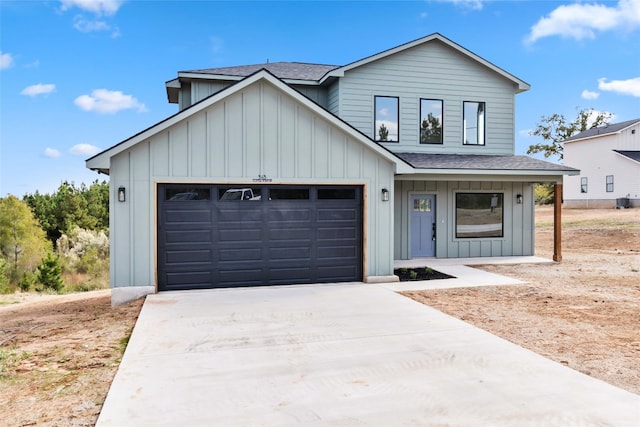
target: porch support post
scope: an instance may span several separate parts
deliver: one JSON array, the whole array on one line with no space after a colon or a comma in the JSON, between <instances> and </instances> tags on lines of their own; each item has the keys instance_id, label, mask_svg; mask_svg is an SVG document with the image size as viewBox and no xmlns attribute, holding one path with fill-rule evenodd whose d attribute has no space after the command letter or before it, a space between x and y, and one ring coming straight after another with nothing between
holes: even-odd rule
<instances>
[{"instance_id":1,"label":"porch support post","mask_svg":"<svg viewBox=\"0 0 640 427\"><path fill-rule=\"evenodd\" d=\"M563 187L562 183L556 183L554 187L554 247L553 260L559 263L562 259L561 240L561 231L562 223L561 219L562 197L562 191Z\"/></svg>"}]
</instances>

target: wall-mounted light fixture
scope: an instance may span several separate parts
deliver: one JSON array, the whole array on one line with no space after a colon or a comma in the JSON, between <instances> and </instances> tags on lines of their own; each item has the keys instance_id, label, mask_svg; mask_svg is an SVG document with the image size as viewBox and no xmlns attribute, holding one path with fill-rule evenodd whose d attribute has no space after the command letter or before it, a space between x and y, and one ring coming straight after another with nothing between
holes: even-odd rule
<instances>
[{"instance_id":1,"label":"wall-mounted light fixture","mask_svg":"<svg viewBox=\"0 0 640 427\"><path fill-rule=\"evenodd\" d=\"M382 201L386 202L389 201L389 193L388 189L384 188L382 188Z\"/></svg>"},{"instance_id":2,"label":"wall-mounted light fixture","mask_svg":"<svg viewBox=\"0 0 640 427\"><path fill-rule=\"evenodd\" d=\"M517 204L522 204L523 202L523 198L522 194L517 194L516 196L516 200Z\"/></svg>"},{"instance_id":3,"label":"wall-mounted light fixture","mask_svg":"<svg viewBox=\"0 0 640 427\"><path fill-rule=\"evenodd\" d=\"M125 202L126 200L126 191L124 186L120 186L118 189L117 196L119 202Z\"/></svg>"}]
</instances>

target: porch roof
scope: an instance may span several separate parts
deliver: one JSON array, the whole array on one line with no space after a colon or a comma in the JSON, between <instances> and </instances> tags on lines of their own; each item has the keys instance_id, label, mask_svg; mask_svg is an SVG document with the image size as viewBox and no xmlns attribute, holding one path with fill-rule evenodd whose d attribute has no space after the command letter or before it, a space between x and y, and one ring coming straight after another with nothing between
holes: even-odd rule
<instances>
[{"instance_id":1,"label":"porch roof","mask_svg":"<svg viewBox=\"0 0 640 427\"><path fill-rule=\"evenodd\" d=\"M397 156L408 163L415 169L415 173L423 173L432 172L441 173L445 172L460 173L480 172L493 173L505 173L518 175L523 174L530 175L534 174L573 175L579 174L579 170L574 168L537 159L522 155L476 155L454 154L408 153L396 153Z\"/></svg>"}]
</instances>

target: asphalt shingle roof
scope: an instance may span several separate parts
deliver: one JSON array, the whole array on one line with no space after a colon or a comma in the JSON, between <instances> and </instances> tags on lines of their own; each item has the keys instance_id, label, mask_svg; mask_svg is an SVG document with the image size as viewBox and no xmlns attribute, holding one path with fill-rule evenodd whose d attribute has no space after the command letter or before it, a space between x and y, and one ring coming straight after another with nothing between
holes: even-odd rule
<instances>
[{"instance_id":1,"label":"asphalt shingle roof","mask_svg":"<svg viewBox=\"0 0 640 427\"><path fill-rule=\"evenodd\" d=\"M575 171L576 169L570 167L549 162L521 155L469 155L447 154L409 153L396 153L396 155L410 164L415 168L422 169L446 169L481 170L502 170L525 171L555 171L559 172L568 171Z\"/></svg>"},{"instance_id":2,"label":"asphalt shingle roof","mask_svg":"<svg viewBox=\"0 0 640 427\"><path fill-rule=\"evenodd\" d=\"M280 79L308 80L315 81L320 80L325 74L339 67L340 66L293 62L275 62L269 63L218 68L205 69L186 71L192 73L245 77L262 69L266 69Z\"/></svg>"},{"instance_id":3,"label":"asphalt shingle roof","mask_svg":"<svg viewBox=\"0 0 640 427\"><path fill-rule=\"evenodd\" d=\"M617 132L640 121L640 118L627 121L589 129L567 138L564 142L569 142L574 140L587 138L596 136L609 134Z\"/></svg>"},{"instance_id":4,"label":"asphalt shingle roof","mask_svg":"<svg viewBox=\"0 0 640 427\"><path fill-rule=\"evenodd\" d=\"M615 152L635 161L640 162L640 151L628 150L614 150Z\"/></svg>"}]
</instances>

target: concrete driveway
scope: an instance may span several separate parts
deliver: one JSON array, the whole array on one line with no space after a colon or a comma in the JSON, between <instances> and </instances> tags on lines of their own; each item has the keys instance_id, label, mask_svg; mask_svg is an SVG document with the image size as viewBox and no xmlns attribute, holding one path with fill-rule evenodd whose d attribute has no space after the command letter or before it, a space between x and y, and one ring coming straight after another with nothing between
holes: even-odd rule
<instances>
[{"instance_id":1,"label":"concrete driveway","mask_svg":"<svg viewBox=\"0 0 640 427\"><path fill-rule=\"evenodd\" d=\"M394 292L388 286L352 284L250 288L164 293L148 296L99 419L97 426L210 426L359 425L384 426L640 426L640 397L579 373Z\"/></svg>"}]
</instances>

